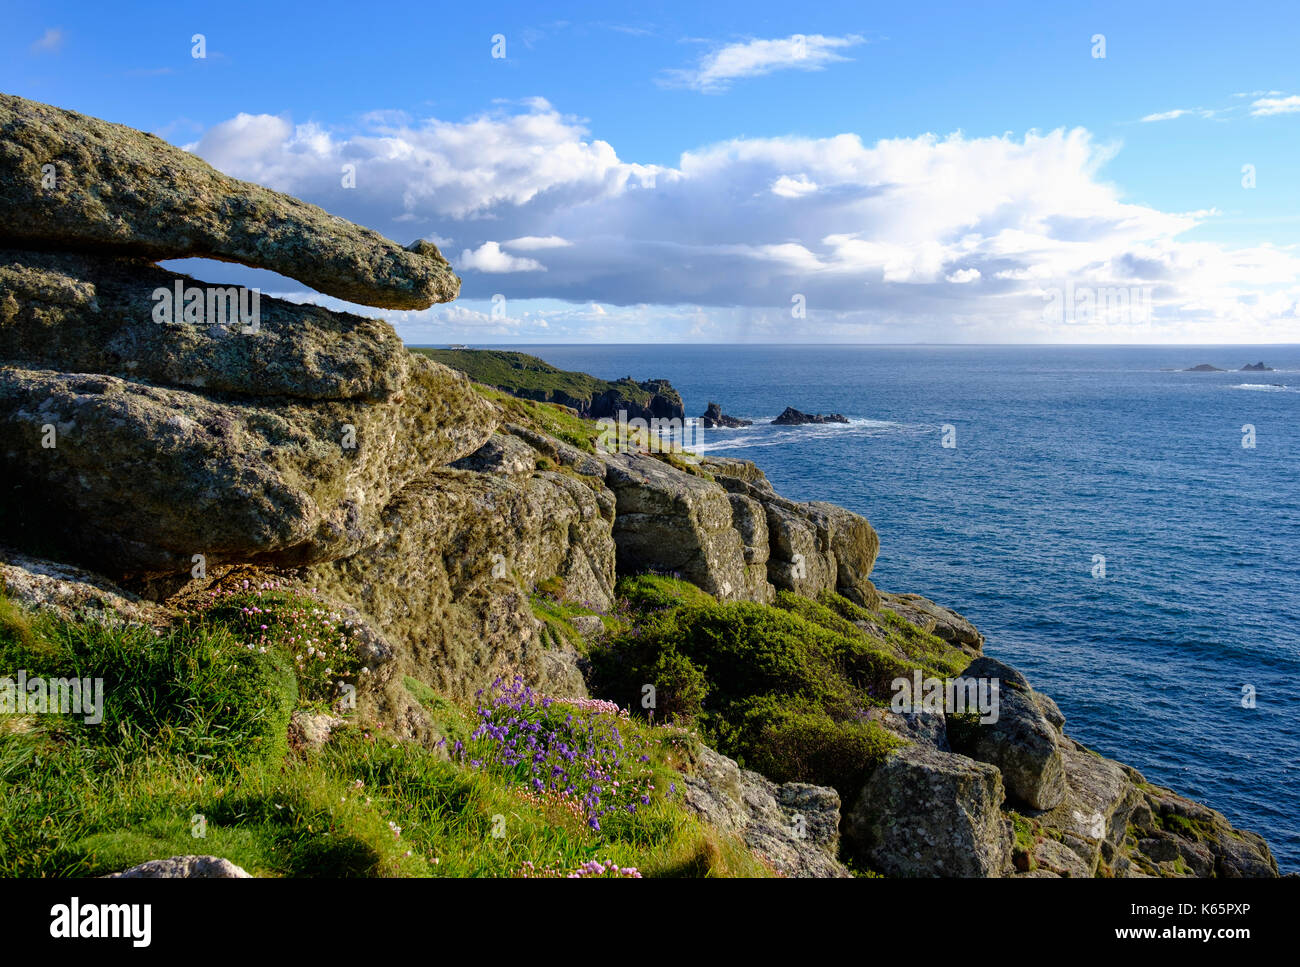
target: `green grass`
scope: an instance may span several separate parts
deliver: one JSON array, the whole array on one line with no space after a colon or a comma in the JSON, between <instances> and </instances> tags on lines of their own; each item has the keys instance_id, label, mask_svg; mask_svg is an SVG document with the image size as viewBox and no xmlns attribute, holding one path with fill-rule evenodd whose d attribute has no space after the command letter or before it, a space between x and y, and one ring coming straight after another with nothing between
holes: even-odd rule
<instances>
[{"instance_id":1,"label":"green grass","mask_svg":"<svg viewBox=\"0 0 1300 967\"><path fill-rule=\"evenodd\" d=\"M292 708L318 704L310 695L315 670L295 663L304 628L326 631L328 613L302 598L268 594L227 600L163 633L28 614L0 595L0 675L104 677L106 718L98 726L61 714L0 715L0 877L99 875L155 858L196 853L223 856L258 876L516 876L526 867L565 873L592 859L637 868L649 876L767 876L771 872L736 840L705 825L667 792L680 749L680 732L638 723L620 723L623 737L644 744L657 793L636 815L610 817L598 833L557 800L529 796L515 775L469 764L356 723L343 727L324 749L289 754L285 735ZM469 711L410 678L404 682L449 739L468 742L474 719Z\"/></svg>"},{"instance_id":2,"label":"green grass","mask_svg":"<svg viewBox=\"0 0 1300 967\"><path fill-rule=\"evenodd\" d=\"M475 391L498 406L504 411L507 420L530 428L567 443L589 454L596 453L596 441L601 431L596 423L579 417L575 411L567 407L550 403L521 399L486 385L475 385Z\"/></svg>"}]
</instances>

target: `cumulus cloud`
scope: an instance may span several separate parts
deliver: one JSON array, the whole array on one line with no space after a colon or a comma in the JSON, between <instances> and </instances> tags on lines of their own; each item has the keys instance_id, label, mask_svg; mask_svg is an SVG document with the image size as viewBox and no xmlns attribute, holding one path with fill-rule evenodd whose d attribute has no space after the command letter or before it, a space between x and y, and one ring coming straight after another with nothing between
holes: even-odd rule
<instances>
[{"instance_id":1,"label":"cumulus cloud","mask_svg":"<svg viewBox=\"0 0 1300 967\"><path fill-rule=\"evenodd\" d=\"M1191 109L1175 109L1169 111L1157 113L1149 114L1139 119L1143 122L1154 122L1174 119L1194 113Z\"/></svg>"},{"instance_id":2,"label":"cumulus cloud","mask_svg":"<svg viewBox=\"0 0 1300 967\"><path fill-rule=\"evenodd\" d=\"M502 273L536 271L545 271L545 267L539 262L530 258L513 256L503 251L497 241L487 241L476 250L464 250L457 264L457 268L463 271L475 270L487 273Z\"/></svg>"},{"instance_id":3,"label":"cumulus cloud","mask_svg":"<svg viewBox=\"0 0 1300 967\"><path fill-rule=\"evenodd\" d=\"M333 212L394 236L457 239L464 306L504 294L512 304L545 303L550 333L582 338L665 338L665 327L728 339L728 325L779 340L800 338L957 340L1234 341L1289 337L1300 302L1300 256L1294 249L1264 245L1240 248L1186 240L1189 230L1217 216L1215 212L1168 212L1128 201L1101 173L1118 148L1079 129L978 138L924 134L865 143L857 136L740 138L685 151L674 165L645 165L620 158L612 145L591 138L584 124L537 98L461 121L378 116L346 132L269 116L239 115L208 130L192 149L229 173L299 195ZM1151 319L1052 320L1043 309L1066 286L1086 291L1120 287L1151 290ZM339 173L345 163L355 167L355 187L342 187ZM805 297L807 319L791 318L794 295Z\"/></svg>"},{"instance_id":4,"label":"cumulus cloud","mask_svg":"<svg viewBox=\"0 0 1300 967\"><path fill-rule=\"evenodd\" d=\"M816 191L818 186L809 180L806 175L800 174L794 177L783 175L776 179L772 184L771 191L778 196L790 198L796 198Z\"/></svg>"},{"instance_id":5,"label":"cumulus cloud","mask_svg":"<svg viewBox=\"0 0 1300 967\"><path fill-rule=\"evenodd\" d=\"M1254 116L1267 116L1300 112L1300 95L1291 95L1283 97L1267 97L1258 99L1252 102L1250 114Z\"/></svg>"},{"instance_id":6,"label":"cumulus cloud","mask_svg":"<svg viewBox=\"0 0 1300 967\"><path fill-rule=\"evenodd\" d=\"M822 70L828 64L849 59L836 51L863 43L863 38L857 35L833 36L796 34L786 38L768 39L753 39L716 48L702 56L695 68L667 70L659 82L665 86L680 86L708 93L724 92L734 80L769 74L783 69Z\"/></svg>"}]
</instances>

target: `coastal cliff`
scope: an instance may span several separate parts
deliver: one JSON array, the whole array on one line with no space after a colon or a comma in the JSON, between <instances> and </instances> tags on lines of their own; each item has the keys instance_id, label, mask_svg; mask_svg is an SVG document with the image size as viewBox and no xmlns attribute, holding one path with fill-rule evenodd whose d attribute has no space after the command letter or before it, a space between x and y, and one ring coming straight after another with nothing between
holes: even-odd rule
<instances>
[{"instance_id":1,"label":"coastal cliff","mask_svg":"<svg viewBox=\"0 0 1300 967\"><path fill-rule=\"evenodd\" d=\"M402 248L301 202L230 178L140 132L8 96L0 112L0 448L8 472L0 483L0 676L74 674L105 683L99 721L0 692L0 792L16 860L5 875L108 873L183 852L199 816L211 851L257 875L387 875L1190 876L1277 876L1264 840L1070 739L1063 715L958 613L917 595L879 591L870 579L880 543L869 521L834 504L784 499L754 463L661 449L648 436L603 446L596 409L640 400L652 416L681 416L663 383L571 390L484 377L467 356L409 353L386 322L261 296L257 319L159 318L157 292L197 290L196 312L212 286L159 268L150 260L199 253L274 269L355 301L394 307L453 298L459 283L431 244ZM996 718L925 701L897 710L897 683L961 678L998 685ZM311 238L309 254L257 243L258 226L274 224L276 239ZM164 209L165 231L144 216Z\"/></svg>"},{"instance_id":2,"label":"coastal cliff","mask_svg":"<svg viewBox=\"0 0 1300 967\"><path fill-rule=\"evenodd\" d=\"M474 381L521 398L561 405L573 409L584 419L619 418L620 411L629 419L684 419L684 408L680 396L667 380L655 379L636 381L629 376L616 381L602 380L584 373L561 370L534 356L517 352L494 350L439 349L417 348L415 352L467 374Z\"/></svg>"}]
</instances>

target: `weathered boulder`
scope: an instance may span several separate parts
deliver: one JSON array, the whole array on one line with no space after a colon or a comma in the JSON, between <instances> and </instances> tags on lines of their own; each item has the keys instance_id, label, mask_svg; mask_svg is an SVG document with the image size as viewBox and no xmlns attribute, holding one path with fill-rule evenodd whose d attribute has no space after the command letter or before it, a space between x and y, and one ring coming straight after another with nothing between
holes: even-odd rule
<instances>
[{"instance_id":1,"label":"weathered boulder","mask_svg":"<svg viewBox=\"0 0 1300 967\"><path fill-rule=\"evenodd\" d=\"M387 322L262 296L258 301L258 323L255 332L245 332L224 294L241 298L233 287L212 287L133 259L54 253L0 251L0 359L34 368L104 374L203 391L313 399L386 400L398 392L406 381L411 355ZM174 293L176 282L214 294L210 315L204 302L204 325L181 321L181 307L175 307L174 322L154 322L154 290Z\"/></svg>"},{"instance_id":2,"label":"weathered boulder","mask_svg":"<svg viewBox=\"0 0 1300 967\"><path fill-rule=\"evenodd\" d=\"M324 293L353 302L389 308L418 309L455 298L460 282L434 244L420 241L405 250L374 231L346 221L296 198L221 174L203 160L143 132L12 95L0 94L0 243L12 247L70 250L157 259L199 256L240 263L288 275Z\"/></svg>"},{"instance_id":3,"label":"weathered boulder","mask_svg":"<svg viewBox=\"0 0 1300 967\"><path fill-rule=\"evenodd\" d=\"M34 531L65 546L68 559L83 561L111 574L158 574L191 571L194 554L205 555L206 563L245 562L291 565L339 557L354 552L372 538L371 529L390 496L418 475L477 449L493 433L494 408L473 392L462 375L414 357L403 389L384 402L326 401L306 402L277 398L225 399L106 376L0 367L0 449L10 475L1 483L5 505L23 510L2 523L16 542Z\"/></svg>"},{"instance_id":4,"label":"weathered boulder","mask_svg":"<svg viewBox=\"0 0 1300 967\"><path fill-rule=\"evenodd\" d=\"M1129 817L1128 859L1136 869L1149 875L1239 878L1270 878L1278 876L1277 863L1263 838L1253 832L1235 829L1223 815L1212 809L1166 789L1148 784L1133 773L1141 798Z\"/></svg>"},{"instance_id":5,"label":"weathered boulder","mask_svg":"<svg viewBox=\"0 0 1300 967\"><path fill-rule=\"evenodd\" d=\"M192 878L197 879L220 878L253 878L245 870L226 859L213 856L185 855L149 861L118 873L110 874L105 878Z\"/></svg>"},{"instance_id":6,"label":"weathered boulder","mask_svg":"<svg viewBox=\"0 0 1300 967\"><path fill-rule=\"evenodd\" d=\"M837 505L821 502L798 503L777 495L764 475L751 462L707 457L700 464L726 492L757 502L764 510L769 551L766 559L767 579L774 587L813 597L822 590L834 590L862 607L873 609L878 606L879 596L869 577L879 550L878 536L867 520Z\"/></svg>"},{"instance_id":7,"label":"weathered boulder","mask_svg":"<svg viewBox=\"0 0 1300 967\"><path fill-rule=\"evenodd\" d=\"M962 674L967 678L992 678L999 681L996 721L965 723L960 729L951 724L947 734L953 750L977 760L995 765L1001 772L1009 801L1037 810L1046 810L1057 806L1065 797L1066 785L1063 761L1057 742L1058 732L1033 700L1032 694L998 675L978 666L998 663L986 658L978 660Z\"/></svg>"},{"instance_id":8,"label":"weathered boulder","mask_svg":"<svg viewBox=\"0 0 1300 967\"><path fill-rule=\"evenodd\" d=\"M1124 839L1129 819L1142 798L1123 766L1085 749L1068 738L1061 738L1059 745L1066 782L1066 793L1060 803L1050 810L1034 816L1043 827L1056 831L1059 840L1076 853L1087 867L1089 876L1096 875L1103 864L1112 864Z\"/></svg>"},{"instance_id":9,"label":"weathered boulder","mask_svg":"<svg viewBox=\"0 0 1300 967\"><path fill-rule=\"evenodd\" d=\"M744 563L742 598L762 603L770 603L775 597L775 589L767 578L767 562L770 555L770 544L765 510L759 502L743 494L732 493L727 495L731 504L733 526L742 539L742 556Z\"/></svg>"},{"instance_id":10,"label":"weathered boulder","mask_svg":"<svg viewBox=\"0 0 1300 967\"><path fill-rule=\"evenodd\" d=\"M916 594L895 594L879 591L880 605L889 609L912 624L975 656L982 649L984 637L971 622L956 612Z\"/></svg>"},{"instance_id":11,"label":"weathered boulder","mask_svg":"<svg viewBox=\"0 0 1300 967\"><path fill-rule=\"evenodd\" d=\"M606 467L605 485L615 494L617 504L613 531L618 553L618 568L621 573L635 573L649 569L675 573L722 600L742 599L753 583L750 576L744 558L744 542L733 524L732 505L726 492L713 481L677 469L649 454L626 452L601 455Z\"/></svg>"},{"instance_id":12,"label":"weathered boulder","mask_svg":"<svg viewBox=\"0 0 1300 967\"><path fill-rule=\"evenodd\" d=\"M401 491L385 506L375 540L348 558L309 568L305 580L336 598L357 606L398 649L402 671L449 696L467 697L499 677L511 678L517 674L555 694L579 692L581 680L570 661L547 661L527 594L536 584L559 577L567 598L602 610L612 605L615 554L610 521L590 484L569 473L538 470L527 476L447 469L430 472Z\"/></svg>"},{"instance_id":13,"label":"weathered boulder","mask_svg":"<svg viewBox=\"0 0 1300 967\"><path fill-rule=\"evenodd\" d=\"M840 797L834 789L801 783L776 784L754 772L740 768L736 762L703 745L696 750L684 768L681 785L683 803L716 829L738 835L744 843L779 872L792 877L849 877L849 871L837 859L840 816Z\"/></svg>"},{"instance_id":14,"label":"weathered boulder","mask_svg":"<svg viewBox=\"0 0 1300 967\"><path fill-rule=\"evenodd\" d=\"M173 617L167 610L118 586L103 576L80 568L23 554L9 549L0 548L0 587L10 599L30 609L51 611L68 620L98 620L113 624L123 621L152 626L166 626Z\"/></svg>"},{"instance_id":15,"label":"weathered boulder","mask_svg":"<svg viewBox=\"0 0 1300 967\"><path fill-rule=\"evenodd\" d=\"M993 766L917 743L896 750L871 772L857 800L845 819L842 833L854 853L873 868L890 876L921 877L998 877L1010 867L1011 837L1000 810L1004 797L1001 775Z\"/></svg>"}]
</instances>

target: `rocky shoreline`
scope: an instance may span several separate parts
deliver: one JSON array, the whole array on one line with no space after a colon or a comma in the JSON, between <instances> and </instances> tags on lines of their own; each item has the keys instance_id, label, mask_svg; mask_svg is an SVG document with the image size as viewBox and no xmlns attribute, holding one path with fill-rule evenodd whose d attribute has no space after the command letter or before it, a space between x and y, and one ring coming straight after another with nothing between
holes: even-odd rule
<instances>
[{"instance_id":1,"label":"rocky shoreline","mask_svg":"<svg viewBox=\"0 0 1300 967\"><path fill-rule=\"evenodd\" d=\"M555 698L588 701L591 656L627 604L620 581L664 574L699 598L654 604L643 620L671 611L694 645L745 633L746 623L794 629L793 654L830 654L852 673L833 710L772 707L795 751L766 776L695 740L679 758L682 801L710 830L736 839L780 875L847 877L849 864L887 876L1277 876L1277 866L1262 838L1072 741L1059 708L1014 669L984 654L984 636L960 614L917 595L882 592L870 580L880 541L867 519L830 503L784 499L754 463L632 447L607 453L571 409L482 391L463 374L405 349L388 323L262 297L258 325L156 320L148 304L157 290L206 286L148 261L201 252L282 271L343 297L382 306L453 298L459 283L428 242L405 249L288 197L218 175L200 161L135 131L8 96L0 107L0 448L9 472L0 483L0 579L11 602L75 619L168 628L225 588L262 583L309 596L345 622L359 663L353 717L389 737L444 757L455 733L433 712L512 678ZM888 684L925 666L955 669L967 678L1000 683L1000 717L986 724L940 706L894 712ZM871 747L837 785L809 782L808 758L854 755L824 735L870 739ZM292 748L327 745L345 716L339 705L329 712L295 710ZM310 241L309 259L252 244L226 222L253 210L243 227ZM162 232L146 222L143 206L163 206L177 222ZM190 856L159 869L227 868ZM787 414L797 423L848 422L842 415ZM41 188L44 166L55 168L57 189Z\"/></svg>"}]
</instances>

